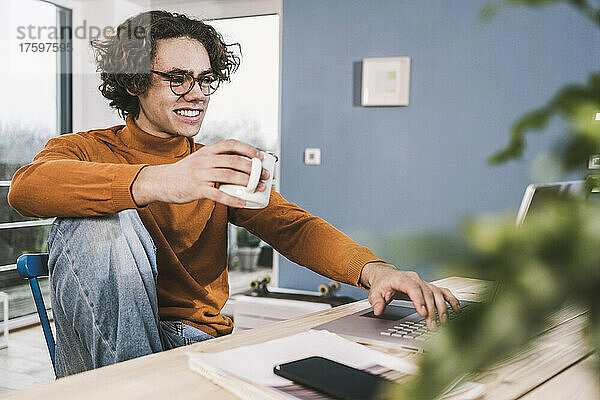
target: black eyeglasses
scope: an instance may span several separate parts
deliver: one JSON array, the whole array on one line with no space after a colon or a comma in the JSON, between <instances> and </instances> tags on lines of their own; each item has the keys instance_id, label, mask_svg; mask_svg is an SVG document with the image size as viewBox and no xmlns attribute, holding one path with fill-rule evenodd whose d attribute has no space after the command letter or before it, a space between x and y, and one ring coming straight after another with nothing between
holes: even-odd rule
<instances>
[{"instance_id":1,"label":"black eyeglasses","mask_svg":"<svg viewBox=\"0 0 600 400\"><path fill-rule=\"evenodd\" d=\"M212 95L218 88L221 81L219 77L213 73L203 74L195 78L190 73L173 73L171 74L153 70L150 71L168 80L169 82L171 91L176 95L183 96L189 93L193 88L196 82L198 82L202 92L206 97Z\"/></svg>"}]
</instances>

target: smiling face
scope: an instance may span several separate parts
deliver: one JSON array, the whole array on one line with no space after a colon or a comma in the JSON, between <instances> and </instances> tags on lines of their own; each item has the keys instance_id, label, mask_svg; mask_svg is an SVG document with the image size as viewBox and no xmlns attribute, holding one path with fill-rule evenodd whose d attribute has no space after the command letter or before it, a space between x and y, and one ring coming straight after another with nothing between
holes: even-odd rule
<instances>
[{"instance_id":1,"label":"smiling face","mask_svg":"<svg viewBox=\"0 0 600 400\"><path fill-rule=\"evenodd\" d=\"M203 94L197 82L191 91L184 96L177 96L171 91L168 79L152 73L152 84L144 94L138 96L140 104L140 114L135 120L138 127L148 133L159 137L168 138L176 136L193 137L199 132L209 101L209 97ZM205 48L199 41L186 37L162 39L156 41L156 53L151 65L151 70L167 73L189 71L195 77L211 71L210 59Z\"/></svg>"}]
</instances>

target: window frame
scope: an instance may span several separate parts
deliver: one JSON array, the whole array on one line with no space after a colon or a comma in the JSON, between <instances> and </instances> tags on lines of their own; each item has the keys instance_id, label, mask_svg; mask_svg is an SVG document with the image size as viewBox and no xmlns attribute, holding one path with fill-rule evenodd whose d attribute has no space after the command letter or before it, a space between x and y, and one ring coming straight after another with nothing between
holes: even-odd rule
<instances>
[{"instance_id":1,"label":"window frame","mask_svg":"<svg viewBox=\"0 0 600 400\"><path fill-rule=\"evenodd\" d=\"M66 51L62 52L57 52L57 100L57 126L59 135L72 132L73 126L73 56L71 51ZM61 30L68 27L71 32L73 23L73 11L72 9L47 0L38 0L41 2L52 4L55 8L57 25ZM28 221L8 222L0 222L0 230L26 228L34 226L47 226L53 224L54 218L48 219L32 219ZM37 315L34 310L32 313L17 317L12 318L8 318L9 329L14 329L37 322ZM0 265L0 274L17 270L16 259L14 264ZM67 37L58 39L58 44L64 44L65 49L69 43L69 49L72 45L72 38ZM0 181L0 187L10 187L11 181Z\"/></svg>"}]
</instances>

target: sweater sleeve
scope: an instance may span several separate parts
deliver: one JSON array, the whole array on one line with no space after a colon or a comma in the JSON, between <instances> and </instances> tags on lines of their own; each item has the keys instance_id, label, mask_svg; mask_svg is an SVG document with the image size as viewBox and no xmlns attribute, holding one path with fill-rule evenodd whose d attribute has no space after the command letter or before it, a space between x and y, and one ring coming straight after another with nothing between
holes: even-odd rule
<instances>
[{"instance_id":1,"label":"sweater sleeve","mask_svg":"<svg viewBox=\"0 0 600 400\"><path fill-rule=\"evenodd\" d=\"M272 191L269 204L266 208L258 210L229 208L229 219L231 223L245 228L269 244L288 259L312 270L331 279L356 286L361 286L359 282L361 272L364 265L370 262L385 262L374 255L370 249L359 245L343 233L321 218L312 215L295 204L286 201L279 193Z\"/></svg>"},{"instance_id":2,"label":"sweater sleeve","mask_svg":"<svg viewBox=\"0 0 600 400\"><path fill-rule=\"evenodd\" d=\"M72 217L105 215L136 207L130 188L137 175L145 165L91 162L84 143L74 135L66 135L56 138L50 139L43 150L37 155L31 163L20 168L14 175L8 195L9 204L22 215L36 217Z\"/></svg>"}]
</instances>

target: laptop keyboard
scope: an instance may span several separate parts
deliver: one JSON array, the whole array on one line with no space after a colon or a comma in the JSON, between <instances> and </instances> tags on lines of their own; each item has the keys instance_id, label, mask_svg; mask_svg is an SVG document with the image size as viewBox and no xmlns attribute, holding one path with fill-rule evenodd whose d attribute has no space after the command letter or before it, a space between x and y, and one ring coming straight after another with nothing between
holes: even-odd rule
<instances>
[{"instance_id":1,"label":"laptop keyboard","mask_svg":"<svg viewBox=\"0 0 600 400\"><path fill-rule=\"evenodd\" d=\"M421 319L418 321L403 321L386 330L381 332L381 335L386 336L408 339L413 339L419 341L426 341L434 334L427 329L426 319ZM466 304L461 304L461 313L457 313L451 308L448 309L448 319L450 320L455 318L471 306L468 303Z\"/></svg>"}]
</instances>

